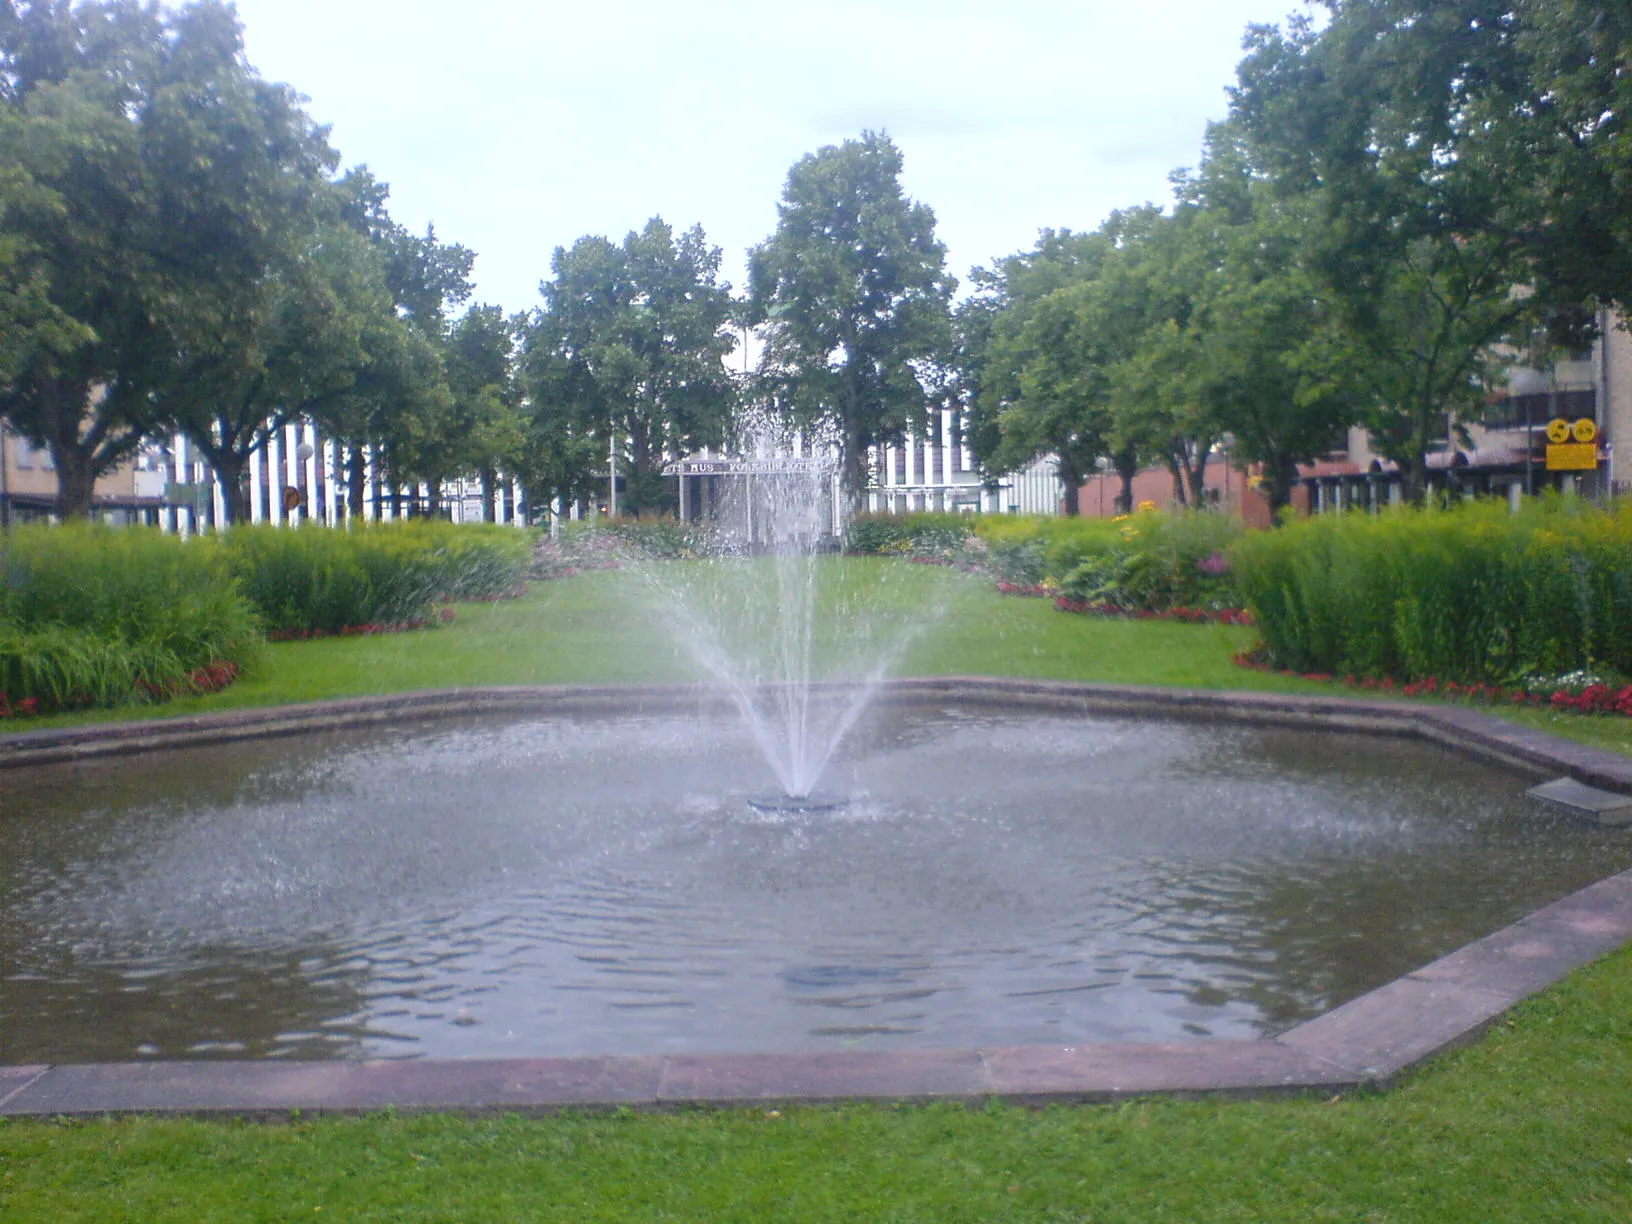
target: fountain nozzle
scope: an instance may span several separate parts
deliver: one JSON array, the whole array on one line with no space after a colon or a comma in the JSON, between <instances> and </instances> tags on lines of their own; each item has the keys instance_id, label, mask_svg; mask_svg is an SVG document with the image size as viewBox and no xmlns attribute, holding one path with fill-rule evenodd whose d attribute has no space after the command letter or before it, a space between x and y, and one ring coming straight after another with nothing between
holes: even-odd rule
<instances>
[{"instance_id":1,"label":"fountain nozzle","mask_svg":"<svg viewBox=\"0 0 1632 1224\"><path fill-rule=\"evenodd\" d=\"M835 811L848 805L849 797L827 792L814 791L801 797L775 791L747 796L747 806L761 812L785 814L803 814Z\"/></svg>"}]
</instances>

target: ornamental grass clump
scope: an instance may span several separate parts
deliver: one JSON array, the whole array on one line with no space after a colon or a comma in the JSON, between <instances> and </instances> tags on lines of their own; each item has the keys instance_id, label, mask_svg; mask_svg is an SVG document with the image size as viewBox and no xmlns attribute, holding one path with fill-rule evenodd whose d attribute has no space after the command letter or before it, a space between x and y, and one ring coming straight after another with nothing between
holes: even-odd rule
<instances>
[{"instance_id":1,"label":"ornamental grass clump","mask_svg":"<svg viewBox=\"0 0 1632 1224\"><path fill-rule=\"evenodd\" d=\"M1525 687L1579 668L1621 677L1632 673L1632 505L1608 509L1552 497L1512 515L1504 502L1469 502L1452 509L1392 509L1380 515L1323 515L1241 539L1230 552L1236 581L1260 628L1265 661L1292 670L1418 681L1429 678Z\"/></svg>"},{"instance_id":2,"label":"ornamental grass clump","mask_svg":"<svg viewBox=\"0 0 1632 1224\"><path fill-rule=\"evenodd\" d=\"M234 527L223 537L233 571L274 637L343 633L433 623L432 606L440 600L487 598L514 592L523 582L531 559L531 536L514 528L417 520L408 522L359 524L344 529L308 524L293 528L264 525Z\"/></svg>"},{"instance_id":3,"label":"ornamental grass clump","mask_svg":"<svg viewBox=\"0 0 1632 1224\"><path fill-rule=\"evenodd\" d=\"M148 701L218 687L260 656L263 638L254 608L237 587L218 541L207 538L182 539L144 528L116 529L94 524L19 527L0 540L0 710L36 711Z\"/></svg>"},{"instance_id":4,"label":"ornamental grass clump","mask_svg":"<svg viewBox=\"0 0 1632 1224\"><path fill-rule=\"evenodd\" d=\"M845 552L855 555L890 555L950 559L959 554L975 530L969 516L940 512L921 512L906 514L871 513L858 514L847 523L845 533Z\"/></svg>"}]
</instances>

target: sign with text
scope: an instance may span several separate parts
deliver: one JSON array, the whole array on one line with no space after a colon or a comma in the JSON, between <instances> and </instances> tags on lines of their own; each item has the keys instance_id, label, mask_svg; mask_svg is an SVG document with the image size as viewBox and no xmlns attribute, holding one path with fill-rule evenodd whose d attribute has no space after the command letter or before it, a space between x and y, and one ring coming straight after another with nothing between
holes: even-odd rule
<instances>
[{"instance_id":1,"label":"sign with text","mask_svg":"<svg viewBox=\"0 0 1632 1224\"><path fill-rule=\"evenodd\" d=\"M1549 444L1546 449L1546 470L1551 471L1573 471L1592 470L1597 467L1598 459L1596 445L1589 443Z\"/></svg>"},{"instance_id":2,"label":"sign with text","mask_svg":"<svg viewBox=\"0 0 1632 1224\"><path fill-rule=\"evenodd\" d=\"M700 476L797 475L827 475L837 470L837 461L829 458L772 457L744 459L695 459L672 462L663 469L665 475Z\"/></svg>"}]
</instances>

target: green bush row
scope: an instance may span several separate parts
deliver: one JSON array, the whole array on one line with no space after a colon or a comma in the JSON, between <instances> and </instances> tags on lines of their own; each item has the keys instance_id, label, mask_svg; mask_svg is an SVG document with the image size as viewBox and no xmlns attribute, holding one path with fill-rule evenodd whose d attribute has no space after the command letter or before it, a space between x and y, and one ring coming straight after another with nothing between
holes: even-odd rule
<instances>
[{"instance_id":1,"label":"green bush row","mask_svg":"<svg viewBox=\"0 0 1632 1224\"><path fill-rule=\"evenodd\" d=\"M1115 519L1014 518L993 516L980 520L978 530L986 549L986 565L998 580L1020 586L1053 585L1069 598L1136 611L1164 611L1180 607L1214 609L1239 605L1239 596L1232 579L1228 551L1243 529L1237 520L1221 514L1148 511Z\"/></svg>"},{"instance_id":2,"label":"green bush row","mask_svg":"<svg viewBox=\"0 0 1632 1224\"><path fill-rule=\"evenodd\" d=\"M294 529L265 525L235 527L221 539L232 571L269 632L276 634L331 633L368 626L391 626L428 619L437 600L489 597L507 592L523 582L531 556L532 534L497 525L458 525L430 519L337 528L308 524Z\"/></svg>"},{"instance_id":3,"label":"green bush row","mask_svg":"<svg viewBox=\"0 0 1632 1224\"><path fill-rule=\"evenodd\" d=\"M0 693L8 707L33 700L43 708L117 704L154 699L186 689L194 672L224 662L240 668L256 661L263 644L255 609L237 588L226 555L215 540L183 540L154 531L78 524L61 527L24 526L0 538Z\"/></svg>"},{"instance_id":4,"label":"green bush row","mask_svg":"<svg viewBox=\"0 0 1632 1224\"><path fill-rule=\"evenodd\" d=\"M845 530L845 551L859 555L900 555L949 557L960 552L975 530L973 517L954 513L923 512L903 515L861 513L850 520Z\"/></svg>"},{"instance_id":5,"label":"green bush row","mask_svg":"<svg viewBox=\"0 0 1632 1224\"><path fill-rule=\"evenodd\" d=\"M1449 510L1396 509L1380 515L1323 515L1245 537L1232 549L1233 575L1260 627L1264 648L1273 663L1302 671L1510 684L1555 677L1583 669L1622 676L1632 673L1632 504L1608 510L1553 498L1512 515L1504 503L1466 503Z\"/></svg>"},{"instance_id":6,"label":"green bush row","mask_svg":"<svg viewBox=\"0 0 1632 1224\"><path fill-rule=\"evenodd\" d=\"M294 529L245 525L219 535L187 539L146 529L115 529L100 525L23 526L0 538L0 713L31 703L41 709L148 701L189 690L204 670L226 664L234 674L259 659L266 632L289 635L428 620L436 600L491 597L515 589L525 577L532 551L532 534L496 525L458 526L430 519L338 529L309 525Z\"/></svg>"},{"instance_id":7,"label":"green bush row","mask_svg":"<svg viewBox=\"0 0 1632 1224\"><path fill-rule=\"evenodd\" d=\"M711 545L710 527L704 522L683 522L671 517L582 520L565 525L562 543L571 552L591 555L627 552L641 557L664 560L697 557L707 553Z\"/></svg>"}]
</instances>

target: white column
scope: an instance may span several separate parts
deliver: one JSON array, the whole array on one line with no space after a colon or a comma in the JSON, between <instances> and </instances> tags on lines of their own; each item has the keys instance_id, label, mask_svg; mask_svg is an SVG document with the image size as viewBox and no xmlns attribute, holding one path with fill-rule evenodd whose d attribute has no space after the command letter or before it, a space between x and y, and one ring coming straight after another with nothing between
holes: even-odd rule
<instances>
[{"instance_id":1,"label":"white column","mask_svg":"<svg viewBox=\"0 0 1632 1224\"><path fill-rule=\"evenodd\" d=\"M302 441L311 447L312 454L304 461L305 473L305 486L307 497L305 513L309 515L316 498L317 488L317 468L319 449L315 426L308 423L297 426L297 446Z\"/></svg>"},{"instance_id":2,"label":"white column","mask_svg":"<svg viewBox=\"0 0 1632 1224\"><path fill-rule=\"evenodd\" d=\"M219 480L215 479L213 471L209 478L214 514L214 522L218 528L226 522L226 513L225 500Z\"/></svg>"},{"instance_id":3,"label":"white column","mask_svg":"<svg viewBox=\"0 0 1632 1224\"><path fill-rule=\"evenodd\" d=\"M262 521L262 491L264 483L262 475L262 456L259 452L250 454L248 467L249 481L249 521L253 523Z\"/></svg>"},{"instance_id":4,"label":"white column","mask_svg":"<svg viewBox=\"0 0 1632 1224\"><path fill-rule=\"evenodd\" d=\"M187 455L187 438L179 433L175 439L175 470L178 483L187 484L191 481ZM190 509L187 505L176 510L175 515L176 534L184 538L189 534L191 526L189 519Z\"/></svg>"},{"instance_id":5,"label":"white column","mask_svg":"<svg viewBox=\"0 0 1632 1224\"><path fill-rule=\"evenodd\" d=\"M919 440L909 433L904 440L905 454L905 466L904 483L909 487L920 483L918 458ZM911 509L911 493L908 497L908 508Z\"/></svg>"},{"instance_id":6,"label":"white column","mask_svg":"<svg viewBox=\"0 0 1632 1224\"><path fill-rule=\"evenodd\" d=\"M347 488L344 474L341 468L339 447L331 440L326 440L322 443L325 469L326 511L326 521L331 527L339 524L341 503L346 496Z\"/></svg>"},{"instance_id":7,"label":"white column","mask_svg":"<svg viewBox=\"0 0 1632 1224\"><path fill-rule=\"evenodd\" d=\"M362 515L364 521L373 521L376 516L378 493L377 475L373 447L367 447L364 451L364 499Z\"/></svg>"},{"instance_id":8,"label":"white column","mask_svg":"<svg viewBox=\"0 0 1632 1224\"><path fill-rule=\"evenodd\" d=\"M282 439L281 433L275 431L269 434L264 448L267 460L267 477L269 490L268 507L268 521L273 524L282 524L285 518L282 501L283 482L281 476L284 467Z\"/></svg>"}]
</instances>

